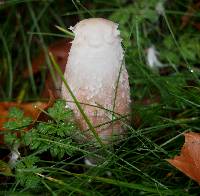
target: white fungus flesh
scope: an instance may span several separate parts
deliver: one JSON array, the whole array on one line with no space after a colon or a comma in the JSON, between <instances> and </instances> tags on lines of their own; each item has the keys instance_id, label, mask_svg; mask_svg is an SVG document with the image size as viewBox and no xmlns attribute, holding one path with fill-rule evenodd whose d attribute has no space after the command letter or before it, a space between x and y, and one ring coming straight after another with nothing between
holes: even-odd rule
<instances>
[{"instance_id":1,"label":"white fungus flesh","mask_svg":"<svg viewBox=\"0 0 200 196\"><path fill-rule=\"evenodd\" d=\"M95 128L99 136L104 142L108 142L113 135L121 136L124 133L122 120L113 121L112 110L115 114L115 118L121 117L130 113L130 90L127 71L124 62L124 52L122 48L120 34L117 24L105 19L99 18L92 18L81 21L73 27L71 29L75 35L69 55L64 76L76 98L81 104L81 106L93 125ZM67 102L67 107L71 108L74 111L75 117L81 129L85 134L87 136L88 140L93 138L90 130L88 130L88 126L69 93L64 84L63 83L61 95Z\"/></svg>"}]
</instances>

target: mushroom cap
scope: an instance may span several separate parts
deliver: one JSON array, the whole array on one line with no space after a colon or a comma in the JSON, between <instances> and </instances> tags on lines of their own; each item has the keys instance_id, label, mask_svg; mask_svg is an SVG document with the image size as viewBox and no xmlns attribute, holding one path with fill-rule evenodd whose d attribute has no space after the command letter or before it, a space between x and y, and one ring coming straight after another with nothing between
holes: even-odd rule
<instances>
[{"instance_id":1,"label":"mushroom cap","mask_svg":"<svg viewBox=\"0 0 200 196\"><path fill-rule=\"evenodd\" d=\"M119 38L120 33L118 29L118 24L114 23L111 21L101 18L93 18L89 19L86 19L81 21L73 27L69 28L75 33L75 38L77 42L83 42L83 40L87 42L90 46L96 47L100 45L101 45L101 43L105 41L105 42L112 43L114 42L116 38Z\"/></svg>"},{"instance_id":2,"label":"mushroom cap","mask_svg":"<svg viewBox=\"0 0 200 196\"><path fill-rule=\"evenodd\" d=\"M113 135L121 136L124 132L122 120L111 122L114 118L112 114L115 113L115 118L118 117L129 114L130 110L130 89L128 79L128 75L123 58L124 54L121 44L120 32L119 32L117 23L101 18L92 18L90 19L86 19L80 22L71 28L75 34L75 38L72 42L72 46L69 55L64 76L74 94L92 123L100 137L106 143ZM89 131L85 131L89 128L72 99L63 83L61 93L63 98L68 101L66 105L74 111L75 117L80 127L84 132L88 139L92 139L93 138Z\"/></svg>"}]
</instances>

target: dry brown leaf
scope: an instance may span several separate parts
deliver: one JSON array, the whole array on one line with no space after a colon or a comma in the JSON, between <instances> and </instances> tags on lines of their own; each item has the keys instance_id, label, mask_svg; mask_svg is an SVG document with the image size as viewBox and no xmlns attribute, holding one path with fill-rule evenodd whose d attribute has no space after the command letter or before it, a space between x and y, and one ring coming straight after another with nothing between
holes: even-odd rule
<instances>
[{"instance_id":1,"label":"dry brown leaf","mask_svg":"<svg viewBox=\"0 0 200 196\"><path fill-rule=\"evenodd\" d=\"M69 51L71 47L71 40L67 39L61 39L63 40L59 40L53 43L48 47L48 51L52 53L56 61L60 67L63 72L64 73L67 61ZM49 93L48 90L51 90L53 93L55 97L60 97L60 92L61 82L60 77L56 74L56 70L55 73L55 75L57 79L56 82L56 84L54 84L53 80L49 71L48 71L45 83L45 85L44 89L42 93L42 97L46 97L47 98L49 97ZM45 55L44 51L40 51L42 52L37 57L32 60L32 67L33 73L34 75L38 73L44 68L48 69L48 67L46 64ZM23 74L23 75L25 78L29 77L29 71L30 70L26 69Z\"/></svg>"},{"instance_id":2,"label":"dry brown leaf","mask_svg":"<svg viewBox=\"0 0 200 196\"><path fill-rule=\"evenodd\" d=\"M55 59L60 66L63 71L64 71L65 66L67 61L68 53L70 49L71 45L70 40L64 39L60 40L59 40L51 44L48 48L49 52L50 52L54 55ZM32 63L32 68L33 74L40 72L43 67L45 63L45 55L44 51L41 51L39 55L37 57L33 58ZM24 69L23 76L25 77L29 77L29 72L28 67L25 71Z\"/></svg>"},{"instance_id":3,"label":"dry brown leaf","mask_svg":"<svg viewBox=\"0 0 200 196\"><path fill-rule=\"evenodd\" d=\"M180 156L177 156L172 159L168 159L167 161L175 167L181 171L192 179L196 181L200 184L200 135L199 133L189 132L184 134L185 138L185 142L181 150L181 152Z\"/></svg>"},{"instance_id":4,"label":"dry brown leaf","mask_svg":"<svg viewBox=\"0 0 200 196\"><path fill-rule=\"evenodd\" d=\"M194 20L191 20L195 13L198 12L199 12L200 6L200 2L196 2L198 3L190 3L188 6L188 8L186 12L181 18L181 25L180 27L181 29L185 27L190 23L192 23L192 25L198 29L199 29L198 26L198 22L196 25L196 22L192 21Z\"/></svg>"},{"instance_id":5,"label":"dry brown leaf","mask_svg":"<svg viewBox=\"0 0 200 196\"><path fill-rule=\"evenodd\" d=\"M190 6L189 6L187 11L181 18L181 26L180 27L181 29L188 25L191 19L191 18L194 13L194 9Z\"/></svg>"}]
</instances>

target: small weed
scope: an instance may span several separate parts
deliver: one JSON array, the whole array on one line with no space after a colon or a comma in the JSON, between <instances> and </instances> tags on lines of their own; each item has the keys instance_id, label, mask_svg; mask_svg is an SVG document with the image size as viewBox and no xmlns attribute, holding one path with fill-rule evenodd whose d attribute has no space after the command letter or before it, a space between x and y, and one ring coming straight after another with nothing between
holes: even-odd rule
<instances>
[{"instance_id":1,"label":"small weed","mask_svg":"<svg viewBox=\"0 0 200 196\"><path fill-rule=\"evenodd\" d=\"M200 38L199 33L199 8L194 1L185 0L181 1L136 0L132 1L126 0L93 0L89 2L76 0L68 1L43 1L39 2L15 0L16 1L1 1L0 6L0 101L25 101L39 100L49 71L55 83L56 82L55 71L47 52L47 45L59 38L73 35L64 30L81 19L92 17L100 17L109 19L119 24L119 28L123 39L123 46L125 50L125 60L129 75L132 103L132 115L131 124L127 126L127 137L120 142L114 145L113 151L105 149L107 154L101 153L101 147L97 148L91 141L85 142L84 138L73 119L73 112L65 108L65 102L59 99L53 106L46 111L49 121L35 123L28 117L24 116L23 111L15 108L10 109L8 122L3 126L7 129L4 142L8 145L0 148L0 156L3 157L8 147L15 151L20 144L19 150L20 155L12 168L8 163L7 156L0 161L0 194L7 195L25 194L30 195L39 194L62 195L173 195L199 195L199 185L168 164L165 160L179 154L180 148L184 142L183 133L189 130L199 133L200 113L199 78L200 74L199 65ZM155 47L157 58L165 67L153 70L148 66L147 52L150 47ZM39 54L40 48L45 54L46 67L42 65L40 72L35 75L31 65L32 60ZM96 167L87 167L83 162L84 157L93 155L106 157L105 161ZM23 75L25 69L29 70L29 77L25 79Z\"/></svg>"}]
</instances>

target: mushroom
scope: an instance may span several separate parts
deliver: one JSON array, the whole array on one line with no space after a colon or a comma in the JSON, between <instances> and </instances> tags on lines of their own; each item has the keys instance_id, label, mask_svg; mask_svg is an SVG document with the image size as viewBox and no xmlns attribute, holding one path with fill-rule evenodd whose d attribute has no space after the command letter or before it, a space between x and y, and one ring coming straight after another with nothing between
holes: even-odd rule
<instances>
[{"instance_id":1,"label":"mushroom","mask_svg":"<svg viewBox=\"0 0 200 196\"><path fill-rule=\"evenodd\" d=\"M91 18L80 21L73 27L69 28L74 32L75 36L69 54L64 76L73 93L76 97L85 113L94 126L99 137L103 143L109 143L109 141L113 141L114 136L123 136L125 132L123 125L122 119L118 120L117 119L130 113L130 90L127 71L125 67L124 58L124 52L121 45L120 31L118 29L118 24L102 18ZM94 138L89 129L88 126L65 86L63 82L61 92L61 97L67 101L66 106L73 110L76 120L88 141L94 140Z\"/></svg>"}]
</instances>

